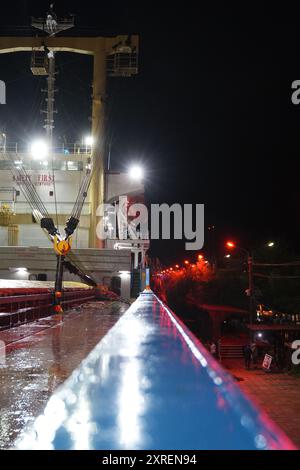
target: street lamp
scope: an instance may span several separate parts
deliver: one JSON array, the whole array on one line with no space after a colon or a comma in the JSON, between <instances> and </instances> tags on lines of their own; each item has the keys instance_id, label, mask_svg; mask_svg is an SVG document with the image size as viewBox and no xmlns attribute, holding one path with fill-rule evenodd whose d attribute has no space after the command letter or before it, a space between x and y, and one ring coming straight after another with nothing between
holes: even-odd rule
<instances>
[{"instance_id":1,"label":"street lamp","mask_svg":"<svg viewBox=\"0 0 300 470\"><path fill-rule=\"evenodd\" d=\"M235 243L231 241L228 241L226 244L227 247L230 248L235 248Z\"/></svg>"},{"instance_id":2,"label":"street lamp","mask_svg":"<svg viewBox=\"0 0 300 470\"><path fill-rule=\"evenodd\" d=\"M272 241L271 241L270 242L269 241L267 245L268 247L272 247L276 244Z\"/></svg>"},{"instance_id":3,"label":"street lamp","mask_svg":"<svg viewBox=\"0 0 300 470\"><path fill-rule=\"evenodd\" d=\"M227 248L233 249L237 249L244 253L245 254L247 258L248 270L248 285L247 294L249 297L249 313L250 325L252 325L253 321L253 259L250 252L244 248L241 247L236 245L235 242L231 241L227 241L226 244Z\"/></svg>"}]
</instances>

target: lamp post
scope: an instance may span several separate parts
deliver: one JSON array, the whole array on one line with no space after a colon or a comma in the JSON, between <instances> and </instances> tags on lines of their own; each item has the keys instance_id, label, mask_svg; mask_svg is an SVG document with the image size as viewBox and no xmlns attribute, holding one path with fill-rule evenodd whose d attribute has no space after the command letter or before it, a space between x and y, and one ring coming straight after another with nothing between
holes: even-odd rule
<instances>
[{"instance_id":1,"label":"lamp post","mask_svg":"<svg viewBox=\"0 0 300 470\"><path fill-rule=\"evenodd\" d=\"M226 244L227 247L231 249L235 249L235 248L246 254L247 258L248 270L248 285L247 294L249 297L249 317L250 325L254 324L253 323L253 268L253 258L252 253L247 250L246 249L236 245L233 241L228 241ZM274 241L269 241L266 245L267 247L272 248L276 245ZM230 257L230 255L226 255L226 257Z\"/></svg>"},{"instance_id":2,"label":"lamp post","mask_svg":"<svg viewBox=\"0 0 300 470\"><path fill-rule=\"evenodd\" d=\"M237 246L234 242L228 241L226 244L227 247L233 249L235 248L246 254L247 259L248 271L248 285L247 294L249 297L249 317L250 325L254 324L253 323L253 258L250 252L244 248Z\"/></svg>"}]
</instances>

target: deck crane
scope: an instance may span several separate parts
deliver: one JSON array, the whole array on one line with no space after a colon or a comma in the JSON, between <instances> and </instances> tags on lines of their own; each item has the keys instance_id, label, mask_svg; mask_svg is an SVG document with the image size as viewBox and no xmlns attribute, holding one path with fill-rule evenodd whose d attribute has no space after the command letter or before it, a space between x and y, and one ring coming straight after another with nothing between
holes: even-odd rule
<instances>
[{"instance_id":1,"label":"deck crane","mask_svg":"<svg viewBox=\"0 0 300 470\"><path fill-rule=\"evenodd\" d=\"M87 168L86 174L82 182L71 216L66 222L65 235L60 234L58 226L58 218L56 218L56 225L51 217L45 211L42 213L33 212L34 217L36 214L42 229L47 232L53 244L54 249L57 256L57 263L55 285L55 309L57 312L61 311L61 303L63 275L64 266L69 268L72 272L76 272L78 268L74 266L70 262L66 262L65 259L71 248L72 235L78 226L80 215L87 192L86 185L87 179L90 183L90 177L91 173L90 168ZM55 56L53 51L50 51L44 44L44 62L46 63L47 87L47 108L44 112L46 113L45 126L49 146L52 148L54 121L55 71ZM54 10L54 4L51 3L45 18L41 19L32 18L32 26L47 33L48 36L53 36L62 31L72 28L74 25L74 17L72 16L68 19L59 20ZM31 59L33 64L36 54ZM35 73L32 65L31 70ZM85 195L83 200L83 194Z\"/></svg>"},{"instance_id":2,"label":"deck crane","mask_svg":"<svg viewBox=\"0 0 300 470\"><path fill-rule=\"evenodd\" d=\"M11 161L11 170L15 176L21 176L22 185L20 187L26 199L30 205L35 219L46 233L53 244L54 250L57 257L57 263L54 294L54 300L55 312L62 312L61 302L63 275L64 268L77 275L85 282L96 287L96 282L70 259L70 254L72 239L72 235L78 226L81 213L92 177L93 170L91 160L87 164L84 178L82 180L74 206L70 216L66 223L64 230L64 234L59 233L58 218L55 225L53 218L49 214L22 164L15 166L13 161ZM47 75L47 104L45 124L46 133L49 147L52 149L52 145L54 122L55 66L55 56L53 51L49 50L45 44L43 44L43 51L39 50L33 51L31 63L31 70L34 75ZM74 16L59 21L53 9L55 5L51 4L45 19L40 19L32 18L32 26L44 32L49 36L53 36L74 26Z\"/></svg>"},{"instance_id":3,"label":"deck crane","mask_svg":"<svg viewBox=\"0 0 300 470\"><path fill-rule=\"evenodd\" d=\"M16 157L10 153L6 153L10 164L9 167L13 175L14 179L18 182L20 189L31 208L34 219L37 221L52 243L57 257L57 266L55 284L54 303L56 312L62 312L61 305L63 273L65 267L69 272L78 276L87 284L95 287L98 283L80 266L71 250L71 245L72 235L78 226L81 213L87 194L93 171L92 165L88 163L84 177L82 180L77 197L70 216L65 225L64 235L61 235L52 218L48 212L25 168L21 162L15 163Z\"/></svg>"},{"instance_id":4,"label":"deck crane","mask_svg":"<svg viewBox=\"0 0 300 470\"><path fill-rule=\"evenodd\" d=\"M99 158L88 162L74 206L69 218L66 222L63 236L59 230L56 200L55 179L53 181L56 211L56 221L50 216L22 164L17 165L13 161L11 165L12 172L18 172L21 181L20 188L31 207L33 216L47 234L53 245L57 258L57 268L55 286L55 303L56 311L60 311L63 270L65 268L78 275L86 282L95 286L96 282L84 273L84 269L80 268L73 262L71 249L72 235L78 226L81 212L92 178L93 173L100 169L95 166L100 164ZM49 148L53 149L52 140L54 125L54 115L56 111L54 107L55 87L55 54L47 42L47 38L41 38L41 45L32 48L31 70L34 75L47 76L47 107L44 111L46 115L45 126ZM113 46L111 50L107 51L106 64L106 73L108 77L130 77L138 74L138 56L136 43L129 34L128 39L123 39ZM32 26L42 32L44 36L51 37L74 26L74 16L70 15L66 18L60 20L54 12L54 6L52 3L44 18L32 18ZM95 84L102 89L98 77ZM96 106L98 112L98 103L95 99ZM95 49L95 55L100 59ZM54 173L54 164L51 169Z\"/></svg>"},{"instance_id":5,"label":"deck crane","mask_svg":"<svg viewBox=\"0 0 300 470\"><path fill-rule=\"evenodd\" d=\"M86 199L92 176L92 165L90 162L86 168L85 176L82 180L77 197L70 216L66 223L64 230L65 234L62 236L59 232L52 219L41 219L41 227L47 230L51 234L52 232L54 249L57 255L57 264L55 286L56 311L61 311L60 301L59 300L62 294L62 286L64 265L65 265L70 268L70 261L66 265L65 258L71 248L72 236L78 226L83 206Z\"/></svg>"}]
</instances>

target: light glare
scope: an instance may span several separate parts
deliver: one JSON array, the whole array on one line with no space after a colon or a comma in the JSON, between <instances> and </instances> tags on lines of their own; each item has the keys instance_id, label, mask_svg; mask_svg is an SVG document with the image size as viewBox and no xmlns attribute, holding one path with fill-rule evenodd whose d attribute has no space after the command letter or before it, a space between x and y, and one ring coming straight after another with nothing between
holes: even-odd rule
<instances>
[{"instance_id":1,"label":"light glare","mask_svg":"<svg viewBox=\"0 0 300 470\"><path fill-rule=\"evenodd\" d=\"M132 179L137 180L141 180L143 177L143 170L140 166L134 165L136 166L132 166L129 171L129 175Z\"/></svg>"},{"instance_id":2,"label":"light glare","mask_svg":"<svg viewBox=\"0 0 300 470\"><path fill-rule=\"evenodd\" d=\"M91 136L86 136L85 141L85 143L86 145L91 147L93 145L94 141L93 137Z\"/></svg>"},{"instance_id":3,"label":"light glare","mask_svg":"<svg viewBox=\"0 0 300 470\"><path fill-rule=\"evenodd\" d=\"M43 160L48 154L48 147L45 141L41 140L36 140L38 141L33 142L31 146L31 154L34 159L38 159Z\"/></svg>"}]
</instances>

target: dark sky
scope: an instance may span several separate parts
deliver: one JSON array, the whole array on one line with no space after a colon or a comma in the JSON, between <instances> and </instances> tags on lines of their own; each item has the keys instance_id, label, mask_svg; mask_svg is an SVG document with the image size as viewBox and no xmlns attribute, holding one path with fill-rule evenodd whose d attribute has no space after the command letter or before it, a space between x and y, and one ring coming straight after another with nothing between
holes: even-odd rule
<instances>
[{"instance_id":1,"label":"dark sky","mask_svg":"<svg viewBox=\"0 0 300 470\"><path fill-rule=\"evenodd\" d=\"M59 1L56 9L58 13L75 13L77 27L71 34L139 33L140 37L140 75L134 79L111 79L108 88L107 124L108 136L112 136L113 168L122 168L132 159L140 159L147 169L147 195L150 202L205 203L207 223L215 223L217 230L217 244L220 250L228 235L249 248L268 239L284 239L297 250L299 235L299 202L300 198L298 164L300 152L300 108L291 104L291 83L300 77L300 44L299 9L291 2L269 8L262 2L244 4L239 8L232 2L201 2L197 8L193 2L161 6L164 2L99 2ZM43 80L32 77L29 67L29 54L0 55L0 79L6 80L8 88L8 104L0 109L0 125L14 141L16 135L24 140L41 130L42 118L39 112ZM58 77L56 136L66 135L70 141L87 132L89 127L91 83L91 59L73 54L62 54L57 57ZM11 6L1 6L0 35L33 34L28 26L30 15L42 16L48 5L48 1L14 1ZM182 244L165 242L152 244L152 252L165 259L179 259L184 256Z\"/></svg>"}]
</instances>

